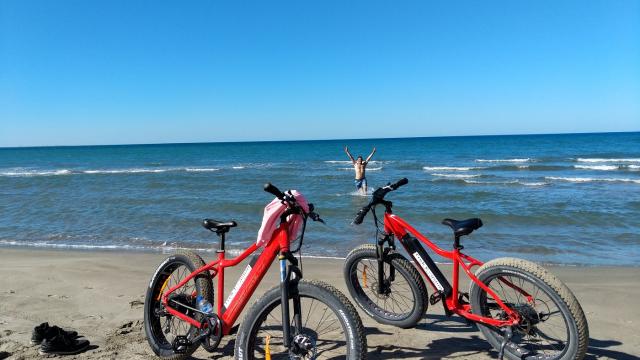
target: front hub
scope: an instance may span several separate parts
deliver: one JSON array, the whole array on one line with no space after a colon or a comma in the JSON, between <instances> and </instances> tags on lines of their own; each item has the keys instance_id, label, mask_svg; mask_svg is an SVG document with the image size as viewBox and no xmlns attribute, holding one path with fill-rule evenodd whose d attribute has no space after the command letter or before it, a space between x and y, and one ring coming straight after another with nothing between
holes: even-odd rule
<instances>
[{"instance_id":1,"label":"front hub","mask_svg":"<svg viewBox=\"0 0 640 360\"><path fill-rule=\"evenodd\" d=\"M391 292L390 287L390 283L386 279L383 283L382 287L381 289L378 282L374 282L371 286L373 293L380 299L384 299L388 298Z\"/></svg>"},{"instance_id":2,"label":"front hub","mask_svg":"<svg viewBox=\"0 0 640 360\"><path fill-rule=\"evenodd\" d=\"M298 334L293 338L291 351L294 356L293 359L314 359L316 350L315 341L311 336L304 334Z\"/></svg>"}]
</instances>

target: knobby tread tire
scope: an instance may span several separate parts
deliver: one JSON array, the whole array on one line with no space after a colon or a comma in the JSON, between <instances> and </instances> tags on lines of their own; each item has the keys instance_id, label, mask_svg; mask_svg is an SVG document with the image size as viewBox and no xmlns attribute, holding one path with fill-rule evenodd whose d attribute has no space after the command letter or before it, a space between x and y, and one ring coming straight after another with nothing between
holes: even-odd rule
<instances>
[{"instance_id":1,"label":"knobby tread tire","mask_svg":"<svg viewBox=\"0 0 640 360\"><path fill-rule=\"evenodd\" d=\"M347 297L334 287L321 281L315 280L308 280L302 279L298 284L298 290L301 295L305 294L309 295L315 291L320 292L325 292L337 300L338 304L342 307L348 322L353 328L353 338L354 352L350 354L348 360L365 360L367 351L367 342L364 327L358 313ZM248 349L249 337L252 332L257 320L261 317L262 312L276 300L279 305L281 295L280 286L275 286L269 290L255 302L247 312L238 330L234 351L234 358L240 360L253 359Z\"/></svg>"},{"instance_id":2,"label":"knobby tread tire","mask_svg":"<svg viewBox=\"0 0 640 360\"><path fill-rule=\"evenodd\" d=\"M582 308L575 296L569 288L551 272L537 264L526 260L515 258L499 258L490 261L484 264L476 271L475 275L482 281L484 276L493 271L510 270L521 271L537 279L551 288L566 306L568 308L570 317L574 320L577 332L576 337L575 355L567 354L561 360L581 360L585 357L588 347L589 333L587 321ZM478 300L480 295L483 291L478 285L472 282L470 288L470 298L472 305L472 311L475 313L480 313ZM492 330L481 324L478 325L484 335L494 348L499 349L500 344L496 340L495 334ZM505 351L505 356L513 360L520 359L516 355L508 351Z\"/></svg>"},{"instance_id":3,"label":"knobby tread tire","mask_svg":"<svg viewBox=\"0 0 640 360\"><path fill-rule=\"evenodd\" d=\"M156 285L157 279L160 272L157 269L147 290L147 294L145 298L144 317L145 334L150 345L155 354L162 359L171 360L183 360L189 358L199 347L200 343L194 344L184 353L178 354L172 351L168 351L155 342L152 335L150 320L148 316L150 309L153 291ZM186 265L192 272L205 265L204 261L197 253L190 251L178 251L173 255L168 257L159 265L158 269L161 267L168 267L171 263L176 262ZM195 277L196 287L200 289L200 295L213 304L213 288L211 280L206 273L201 273ZM169 261L172 257L174 259Z\"/></svg>"},{"instance_id":4,"label":"knobby tread tire","mask_svg":"<svg viewBox=\"0 0 640 360\"><path fill-rule=\"evenodd\" d=\"M428 306L428 293L427 288L420 274L410 261L400 254L396 253L392 253L388 255L388 259L400 274L404 277L412 291L415 302L412 312L405 319L394 319L382 316L370 307L371 302L367 299L362 299L351 278L351 269L354 264L361 259L368 258L376 259L377 255L376 245L372 244L363 244L353 249L347 256L344 267L344 275L346 284L349 292L356 303L364 312L375 320L380 323L394 326L402 328L409 328L413 327L420 321L427 310Z\"/></svg>"}]
</instances>

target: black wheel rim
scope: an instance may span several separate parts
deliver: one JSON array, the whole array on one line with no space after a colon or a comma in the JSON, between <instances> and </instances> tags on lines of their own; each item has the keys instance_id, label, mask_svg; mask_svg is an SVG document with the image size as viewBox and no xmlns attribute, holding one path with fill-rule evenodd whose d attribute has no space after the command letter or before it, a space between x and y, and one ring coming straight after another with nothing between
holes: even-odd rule
<instances>
[{"instance_id":1,"label":"black wheel rim","mask_svg":"<svg viewBox=\"0 0 640 360\"><path fill-rule=\"evenodd\" d=\"M197 332L197 328L182 320L167 313L162 304L161 293L165 293L170 289L178 284L192 272L186 264L175 262L169 264L159 273L154 287L152 303L149 307L149 317L151 326L151 330L157 344L164 349L173 349L172 345L174 340L178 336L186 336L190 338ZM196 279L195 277L182 287L171 294L170 298L182 303L195 307L195 299L192 295L200 291L196 285ZM174 305L173 307L186 314L193 317L196 316L190 310Z\"/></svg>"},{"instance_id":2,"label":"black wheel rim","mask_svg":"<svg viewBox=\"0 0 640 360\"><path fill-rule=\"evenodd\" d=\"M389 278L390 270L390 264L386 262L383 263L386 280L384 284L388 287L383 289L383 294L378 293L378 262L376 258L363 258L353 264L350 272L352 285L360 301L365 303L370 309L382 317L394 320L403 320L409 317L415 309L416 303L414 292L404 275L397 267L395 270L395 278L391 282Z\"/></svg>"},{"instance_id":3,"label":"black wheel rim","mask_svg":"<svg viewBox=\"0 0 640 360\"><path fill-rule=\"evenodd\" d=\"M568 351L570 339L570 329L567 309L548 286L537 284L526 277L517 275L496 274L485 280L485 284L496 293L504 303L519 314L522 319L521 325L513 328L513 337L507 345L507 350L525 359L543 359L548 360L561 359ZM480 304L483 316L502 319L506 318L505 313L486 292L482 290L480 298ZM532 296L532 302L520 291L508 285L509 282ZM502 333L494 332L499 341L502 342Z\"/></svg>"},{"instance_id":4,"label":"black wheel rim","mask_svg":"<svg viewBox=\"0 0 640 360\"><path fill-rule=\"evenodd\" d=\"M284 346L282 327L281 305L279 299L266 307L257 320L250 335L249 344L249 359L264 359L267 349L267 343L272 360L281 359L347 359L347 335L339 316L330 306L317 298L301 295L301 319L302 327L301 331L296 329L292 314L291 332L292 336L300 334L311 342L313 346L309 351L296 354L289 353ZM292 301L290 301L290 309L293 309Z\"/></svg>"}]
</instances>

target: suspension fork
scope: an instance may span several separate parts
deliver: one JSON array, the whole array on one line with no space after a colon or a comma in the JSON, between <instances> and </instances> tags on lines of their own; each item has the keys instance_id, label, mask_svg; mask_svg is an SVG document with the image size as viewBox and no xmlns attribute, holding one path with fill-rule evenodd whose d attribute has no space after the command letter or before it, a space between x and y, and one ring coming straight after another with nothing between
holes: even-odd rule
<instances>
[{"instance_id":1,"label":"suspension fork","mask_svg":"<svg viewBox=\"0 0 640 360\"><path fill-rule=\"evenodd\" d=\"M392 236L387 234L381 238L377 239L376 250L376 255L378 266L378 288L377 290L378 294L384 294L387 290L387 284L385 281L384 265L387 259L389 251L395 248L392 242ZM395 281L395 269L393 265L389 261L389 283ZM385 242L389 243L388 247L384 246Z\"/></svg>"},{"instance_id":2,"label":"suspension fork","mask_svg":"<svg viewBox=\"0 0 640 360\"><path fill-rule=\"evenodd\" d=\"M284 347L291 350L291 321L289 303L289 299L292 299L293 305L293 316L296 335L300 332L302 328L301 309L300 298L298 290L298 282L302 277L302 273L299 269L297 260L290 252L286 252L279 255L280 275L281 303L282 311L283 337ZM295 276L292 278L292 273Z\"/></svg>"}]
</instances>

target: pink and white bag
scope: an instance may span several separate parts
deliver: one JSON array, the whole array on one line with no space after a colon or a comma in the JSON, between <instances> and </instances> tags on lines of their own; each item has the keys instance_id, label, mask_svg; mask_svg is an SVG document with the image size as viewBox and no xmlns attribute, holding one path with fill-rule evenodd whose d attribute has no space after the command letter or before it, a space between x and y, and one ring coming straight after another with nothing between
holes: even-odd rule
<instances>
[{"instance_id":1,"label":"pink and white bag","mask_svg":"<svg viewBox=\"0 0 640 360\"><path fill-rule=\"evenodd\" d=\"M274 198L269 204L265 206L262 224L257 237L256 244L259 246L263 246L268 243L279 224L280 218L287 208L287 205L283 204L278 198ZM297 236L299 229L303 222L303 219L301 215L296 214L288 216L289 228L288 233L289 239L293 240ZM296 190L291 190L291 192L295 198L298 204L305 212L309 211L307 200L301 193Z\"/></svg>"}]
</instances>

